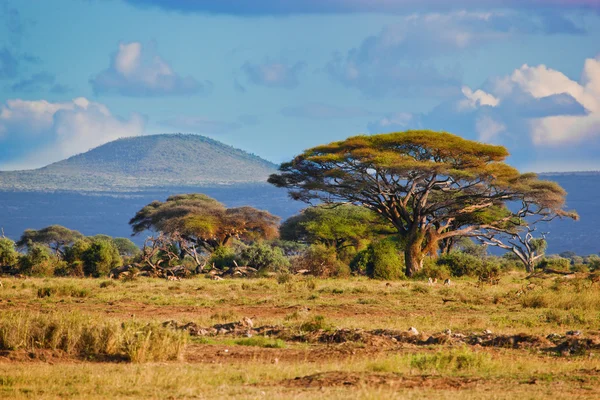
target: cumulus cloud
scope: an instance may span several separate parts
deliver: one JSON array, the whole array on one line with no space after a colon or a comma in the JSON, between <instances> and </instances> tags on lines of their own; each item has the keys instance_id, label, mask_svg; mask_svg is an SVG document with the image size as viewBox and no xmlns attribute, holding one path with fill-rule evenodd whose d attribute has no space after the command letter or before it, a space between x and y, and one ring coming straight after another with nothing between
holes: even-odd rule
<instances>
[{"instance_id":1,"label":"cumulus cloud","mask_svg":"<svg viewBox=\"0 0 600 400\"><path fill-rule=\"evenodd\" d=\"M600 167L597 155L600 150L600 57L586 59L581 79L573 80L561 72L543 65L534 66L524 65L508 75L491 79L479 89L463 87L459 95L441 103L430 112L423 114L395 113L387 115L368 124L369 131L375 133L420 128L450 131L472 139L506 145L517 160L528 160L527 168L541 170L573 170L574 165L594 165L596 169ZM548 159L563 164L551 168Z\"/></svg>"},{"instance_id":2,"label":"cumulus cloud","mask_svg":"<svg viewBox=\"0 0 600 400\"><path fill-rule=\"evenodd\" d=\"M144 133L145 119L137 113L126 119L114 116L105 105L80 97L68 102L54 103L43 100L28 101L19 99L7 100L0 108L0 145L5 151L0 150L0 169L10 169L37 168L87 150L121 137L136 136Z\"/></svg>"},{"instance_id":3,"label":"cumulus cloud","mask_svg":"<svg viewBox=\"0 0 600 400\"><path fill-rule=\"evenodd\" d=\"M344 107L336 106L320 103L309 103L304 105L285 107L279 112L286 117L291 117L313 119L335 119L344 118L363 117L373 115L373 113L360 107Z\"/></svg>"},{"instance_id":4,"label":"cumulus cloud","mask_svg":"<svg viewBox=\"0 0 600 400\"><path fill-rule=\"evenodd\" d=\"M298 62L294 64L290 64L282 62L267 61L259 64L247 62L242 66L242 70L245 74L248 80L254 84L268 87L292 89L299 85L299 75L306 66L304 62Z\"/></svg>"},{"instance_id":5,"label":"cumulus cloud","mask_svg":"<svg viewBox=\"0 0 600 400\"><path fill-rule=\"evenodd\" d=\"M115 93L126 96L151 96L186 95L209 92L212 88L212 84L208 81L200 82L190 76L184 77L176 73L166 61L156 54L152 47L146 48L139 42L132 42L128 43L121 43L117 52L112 56L109 68L101 72L90 80L93 89L96 94Z\"/></svg>"},{"instance_id":6,"label":"cumulus cloud","mask_svg":"<svg viewBox=\"0 0 600 400\"><path fill-rule=\"evenodd\" d=\"M311 14L385 13L405 13L407 8L421 10L460 10L466 8L488 9L495 8L513 8L529 10L549 9L554 10L576 10L581 9L600 10L600 5L597 0L456 0L452 1L444 0L290 0L286 1L278 0L255 0L251 2L244 0L124 0L133 5L143 7L153 6L175 11L250 16L276 15Z\"/></svg>"},{"instance_id":7,"label":"cumulus cloud","mask_svg":"<svg viewBox=\"0 0 600 400\"><path fill-rule=\"evenodd\" d=\"M494 41L502 40L519 34L560 33L578 34L584 32L563 16L550 13L544 13L537 15L527 15L510 11L461 11L445 13L421 13L402 17L395 23L385 27L376 35L368 37L358 46L349 50L346 54L336 54L325 67L332 79L347 86L356 88L368 95L423 96L451 97L460 93L461 82L460 72L451 67L444 69L439 67L441 57L454 55L459 52L477 48Z\"/></svg>"}]
</instances>

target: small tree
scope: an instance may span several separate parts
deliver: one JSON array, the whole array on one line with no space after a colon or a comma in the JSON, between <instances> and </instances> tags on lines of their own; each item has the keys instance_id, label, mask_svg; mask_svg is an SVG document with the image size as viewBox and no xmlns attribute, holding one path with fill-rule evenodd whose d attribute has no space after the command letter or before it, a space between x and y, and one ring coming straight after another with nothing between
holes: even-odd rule
<instances>
[{"instance_id":1,"label":"small tree","mask_svg":"<svg viewBox=\"0 0 600 400\"><path fill-rule=\"evenodd\" d=\"M118 249L112 241L101 238L91 239L89 247L82 253L83 267L85 275L96 277L105 275L113 269L122 265L122 258L120 257Z\"/></svg>"},{"instance_id":2,"label":"small tree","mask_svg":"<svg viewBox=\"0 0 600 400\"><path fill-rule=\"evenodd\" d=\"M214 199L202 194L183 194L169 197L165 202L155 201L141 209L129 222L135 235L147 230L154 230L170 237L179 249L181 259L187 254L199 261L198 253L205 252L211 253L220 247L227 246L234 239L249 241L260 239L270 239L278 236L278 227L279 218L267 212L250 207L227 208L221 203Z\"/></svg>"},{"instance_id":3,"label":"small tree","mask_svg":"<svg viewBox=\"0 0 600 400\"><path fill-rule=\"evenodd\" d=\"M542 233L540 237L535 238L534 233L537 229L538 224L552 221L557 218L570 218L578 221L579 217L575 211L566 211L562 210L565 200L566 192L556 184L540 182L536 182L534 186L535 191L521 198L521 206L514 212L505 207L511 218L506 218L502 224L492 226L477 237L484 244L508 250L515 254L529 273L533 273L537 262L543 257L547 246L545 238L546 234Z\"/></svg>"},{"instance_id":4,"label":"small tree","mask_svg":"<svg viewBox=\"0 0 600 400\"><path fill-rule=\"evenodd\" d=\"M15 242L8 238L0 235L0 268L5 267L11 267L17 264L19 258L19 254L16 249L16 245Z\"/></svg>"},{"instance_id":5,"label":"small tree","mask_svg":"<svg viewBox=\"0 0 600 400\"><path fill-rule=\"evenodd\" d=\"M134 243L130 239L126 238L116 237L118 238L111 239L117 248L119 253L123 257L133 257L137 255L141 252L140 248Z\"/></svg>"},{"instance_id":6,"label":"small tree","mask_svg":"<svg viewBox=\"0 0 600 400\"><path fill-rule=\"evenodd\" d=\"M84 235L77 231L58 225L53 225L39 230L27 229L16 244L18 248L28 248L33 244L40 244L45 245L52 249L59 259L63 259L65 247L73 244L76 240L84 238Z\"/></svg>"},{"instance_id":7,"label":"small tree","mask_svg":"<svg viewBox=\"0 0 600 400\"><path fill-rule=\"evenodd\" d=\"M299 214L289 218L280 226L280 235L283 240L296 241L303 243L312 244L320 243L335 248L339 256L343 250L349 247L358 248L363 242L367 242L379 236L393 233L386 221L377 214L368 209L350 204L341 204L323 205L306 208Z\"/></svg>"}]
</instances>

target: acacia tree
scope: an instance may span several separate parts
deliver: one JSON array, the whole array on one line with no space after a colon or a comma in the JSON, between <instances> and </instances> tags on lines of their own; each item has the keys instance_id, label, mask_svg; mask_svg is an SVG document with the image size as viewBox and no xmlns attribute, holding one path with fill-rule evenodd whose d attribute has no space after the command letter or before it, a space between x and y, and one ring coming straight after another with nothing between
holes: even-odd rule
<instances>
[{"instance_id":1,"label":"acacia tree","mask_svg":"<svg viewBox=\"0 0 600 400\"><path fill-rule=\"evenodd\" d=\"M293 199L305 201L346 202L364 206L378 213L393 226L406 244L405 249L406 275L411 276L421 268L426 253L435 254L438 250L440 241L452 237L471 236L504 223L512 217L505 204L526 198L533 204L542 201L564 201L564 191L556 184L540 180L533 174L521 174L514 168L503 162L509 153L504 147L475 142L444 132L420 131L409 131L367 136L363 135L309 149L289 162L281 164L280 173L271 175L268 182L280 187L288 188ZM487 212L493 209L503 212Z\"/></svg>"},{"instance_id":2,"label":"acacia tree","mask_svg":"<svg viewBox=\"0 0 600 400\"><path fill-rule=\"evenodd\" d=\"M65 248L79 239L83 239L85 236L76 230L72 230L60 225L52 225L39 230L26 229L16 244L18 248L28 248L33 244L42 244L47 246L52 249L59 259L63 259L65 254Z\"/></svg>"},{"instance_id":3,"label":"acacia tree","mask_svg":"<svg viewBox=\"0 0 600 400\"><path fill-rule=\"evenodd\" d=\"M563 209L566 192L556 184L552 187L550 183L546 183L554 190L550 191L546 190L541 192L535 197L536 202L525 196L521 201L521 206L515 211L510 212L511 217L502 224L494 226L477 236L480 242L486 245L498 247L512 252L524 265L528 273L533 273L538 260L543 257L547 246L544 232L537 239L534 235L539 223L549 222L557 218L570 218L576 220L580 219L575 211L564 211Z\"/></svg>"},{"instance_id":4,"label":"acacia tree","mask_svg":"<svg viewBox=\"0 0 600 400\"><path fill-rule=\"evenodd\" d=\"M268 239L277 237L279 218L266 211L258 210L248 206L233 208L226 208L223 204L212 198L203 194L183 194L169 197L165 202L155 201L142 208L129 222L135 235L147 230L154 230L171 236L174 242L178 243L182 257L193 249L195 256L199 252L206 252L211 253L218 248L229 244L232 239L253 240L264 238Z\"/></svg>"},{"instance_id":5,"label":"acacia tree","mask_svg":"<svg viewBox=\"0 0 600 400\"><path fill-rule=\"evenodd\" d=\"M302 210L299 214L291 217L282 223L280 230L281 239L306 243L320 243L335 248L338 252L347 247L352 246L356 247L364 240L368 240L380 235L393 233L390 229L389 224L377 214L363 207L348 204L328 205L324 204Z\"/></svg>"}]
</instances>

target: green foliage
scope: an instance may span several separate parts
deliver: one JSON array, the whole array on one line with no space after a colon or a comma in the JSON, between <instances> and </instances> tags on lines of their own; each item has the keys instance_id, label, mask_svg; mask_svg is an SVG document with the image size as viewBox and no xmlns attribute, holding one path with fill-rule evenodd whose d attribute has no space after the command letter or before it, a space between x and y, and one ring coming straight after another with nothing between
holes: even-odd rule
<instances>
[{"instance_id":1,"label":"green foliage","mask_svg":"<svg viewBox=\"0 0 600 400\"><path fill-rule=\"evenodd\" d=\"M318 200L325 203L348 202L363 206L377 213L407 241L406 271L409 276L418 271L426 254L442 241L461 236L461 227L467 226L483 229L497 228L503 232L512 229L519 231L528 216L539 215L577 218L576 212L563 211L566 193L556 182L539 180L535 174L522 174L504 162L509 153L506 148L468 140L450 133L425 130L411 130L384 134L356 136L309 149L279 167L280 174L270 175L269 183L289 189L292 199L307 201ZM524 203L525 215L515 214L507 206L512 201Z\"/></svg>"},{"instance_id":2,"label":"green foliage","mask_svg":"<svg viewBox=\"0 0 600 400\"><path fill-rule=\"evenodd\" d=\"M286 220L280 227L281 239L312 244L322 244L336 249L339 258L345 261L350 261L362 243L380 235L392 233L388 224L380 216L368 209L350 204L322 205L306 208L301 213Z\"/></svg>"},{"instance_id":3,"label":"green foliage","mask_svg":"<svg viewBox=\"0 0 600 400\"><path fill-rule=\"evenodd\" d=\"M401 249L396 240L385 239L373 243L368 247L369 254L366 266L366 274L371 278L385 280L391 280L404 279L404 258L401 253Z\"/></svg>"},{"instance_id":4,"label":"green foliage","mask_svg":"<svg viewBox=\"0 0 600 400\"><path fill-rule=\"evenodd\" d=\"M107 240L103 238L97 238L92 240L88 248L82 253L83 269L84 275L97 277L106 275L112 269L122 265L122 259L116 246L112 240Z\"/></svg>"},{"instance_id":5,"label":"green foliage","mask_svg":"<svg viewBox=\"0 0 600 400\"><path fill-rule=\"evenodd\" d=\"M299 256L294 259L292 264L295 270L308 270L311 275L325 277L345 277L350 275L350 268L344 263L337 258L337 254L335 248L328 247L322 244L315 244L310 246Z\"/></svg>"},{"instance_id":6,"label":"green foliage","mask_svg":"<svg viewBox=\"0 0 600 400\"><path fill-rule=\"evenodd\" d=\"M424 261L423 267L414 277L418 279L426 279L430 278L432 279L436 279L440 281L448 278L452 275L447 265L439 264L434 260L430 258L426 258Z\"/></svg>"},{"instance_id":7,"label":"green foliage","mask_svg":"<svg viewBox=\"0 0 600 400\"><path fill-rule=\"evenodd\" d=\"M44 245L34 243L29 246L26 254L20 259L19 272L26 275L45 276L53 275L55 267L55 259L51 254L50 250Z\"/></svg>"},{"instance_id":8,"label":"green foliage","mask_svg":"<svg viewBox=\"0 0 600 400\"><path fill-rule=\"evenodd\" d=\"M550 269L562 271L569 271L570 269L571 263L569 259L560 257L546 257L538 264L537 268L542 269Z\"/></svg>"},{"instance_id":9,"label":"green foliage","mask_svg":"<svg viewBox=\"0 0 600 400\"><path fill-rule=\"evenodd\" d=\"M289 260L284 256L283 252L280 248L271 246L267 244L259 242L256 242L245 248L241 252L239 256L239 261L240 265L246 265L260 270L279 271L285 271L289 268L290 264Z\"/></svg>"},{"instance_id":10,"label":"green foliage","mask_svg":"<svg viewBox=\"0 0 600 400\"><path fill-rule=\"evenodd\" d=\"M119 254L123 257L133 257L141 252L140 248L128 238L117 237L112 240L118 250Z\"/></svg>"},{"instance_id":11,"label":"green foliage","mask_svg":"<svg viewBox=\"0 0 600 400\"><path fill-rule=\"evenodd\" d=\"M27 229L16 244L20 248L28 248L35 244L42 244L47 246L53 250L61 259L64 255L64 248L67 246L84 237L80 232L58 225L54 225L38 230Z\"/></svg>"},{"instance_id":12,"label":"green foliage","mask_svg":"<svg viewBox=\"0 0 600 400\"><path fill-rule=\"evenodd\" d=\"M369 247L365 249L358 252L352 260L349 265L351 270L353 274L358 275L366 275L368 266L371 262L372 256L372 248Z\"/></svg>"},{"instance_id":13,"label":"green foliage","mask_svg":"<svg viewBox=\"0 0 600 400\"><path fill-rule=\"evenodd\" d=\"M0 237L0 267L11 267L16 265L19 259L19 254L16 249L16 245L15 242L8 238L4 237Z\"/></svg>"},{"instance_id":14,"label":"green foliage","mask_svg":"<svg viewBox=\"0 0 600 400\"><path fill-rule=\"evenodd\" d=\"M328 330L332 329L331 324L327 322L325 317L321 315L317 315L306 321L299 326L300 330L306 332L315 332L321 330Z\"/></svg>"},{"instance_id":15,"label":"green foliage","mask_svg":"<svg viewBox=\"0 0 600 400\"><path fill-rule=\"evenodd\" d=\"M235 340L235 345L248 346L252 346L266 348L285 348L286 346L285 342L280 339L273 339L262 336L254 336L254 337Z\"/></svg>"},{"instance_id":16,"label":"green foliage","mask_svg":"<svg viewBox=\"0 0 600 400\"><path fill-rule=\"evenodd\" d=\"M433 372L442 373L446 372L479 371L492 363L489 354L481 352L475 352L465 347L466 348L454 349L449 351L439 352L432 354L416 354L411 357L410 366L417 369L422 372Z\"/></svg>"},{"instance_id":17,"label":"green foliage","mask_svg":"<svg viewBox=\"0 0 600 400\"><path fill-rule=\"evenodd\" d=\"M212 198L203 194L194 193L170 196L165 202L155 201L142 208L129 222L135 235L147 230L153 229L186 241L192 246L196 247L200 252L204 250L211 252L220 247L228 245L233 239L248 241L263 239L271 239L278 236L277 226L280 218L265 211L246 206L227 209L223 204Z\"/></svg>"},{"instance_id":18,"label":"green foliage","mask_svg":"<svg viewBox=\"0 0 600 400\"><path fill-rule=\"evenodd\" d=\"M449 254L441 256L438 260L438 264L446 266L449 270L452 276L458 277L465 276L475 276L477 270L481 269L483 265L483 259L474 255L459 251L454 251Z\"/></svg>"},{"instance_id":19,"label":"green foliage","mask_svg":"<svg viewBox=\"0 0 600 400\"><path fill-rule=\"evenodd\" d=\"M228 268L234 266L233 262L236 258L235 251L228 247L223 246L217 247L211 255L208 264L218 269L223 269Z\"/></svg>"}]
</instances>

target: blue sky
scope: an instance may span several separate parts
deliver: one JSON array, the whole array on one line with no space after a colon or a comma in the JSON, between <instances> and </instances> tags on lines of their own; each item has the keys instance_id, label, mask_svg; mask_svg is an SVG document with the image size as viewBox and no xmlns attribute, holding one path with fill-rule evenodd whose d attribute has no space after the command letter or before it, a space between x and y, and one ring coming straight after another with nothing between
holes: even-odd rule
<instances>
[{"instance_id":1,"label":"blue sky","mask_svg":"<svg viewBox=\"0 0 600 400\"><path fill-rule=\"evenodd\" d=\"M71 156L120 137L171 132L199 133L254 153L275 162L285 161L308 147L354 135L423 128L449 131L471 139L506 145L512 154L510 162L522 170L545 171L600 170L600 0L368 0L51 0L0 0L0 170L35 168Z\"/></svg>"}]
</instances>

